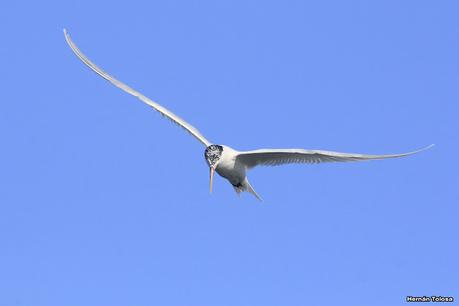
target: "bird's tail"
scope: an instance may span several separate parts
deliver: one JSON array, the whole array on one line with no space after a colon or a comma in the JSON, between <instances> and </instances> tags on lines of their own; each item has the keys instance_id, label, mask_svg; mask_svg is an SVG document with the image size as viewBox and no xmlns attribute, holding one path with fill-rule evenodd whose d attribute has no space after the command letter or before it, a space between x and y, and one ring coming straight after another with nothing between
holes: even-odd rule
<instances>
[{"instance_id":1,"label":"bird's tail","mask_svg":"<svg viewBox=\"0 0 459 306\"><path fill-rule=\"evenodd\" d=\"M245 189L245 191L246 191L254 195L258 200L263 201L262 199L256 192L250 184L247 178L246 177L244 182L243 185Z\"/></svg>"}]
</instances>

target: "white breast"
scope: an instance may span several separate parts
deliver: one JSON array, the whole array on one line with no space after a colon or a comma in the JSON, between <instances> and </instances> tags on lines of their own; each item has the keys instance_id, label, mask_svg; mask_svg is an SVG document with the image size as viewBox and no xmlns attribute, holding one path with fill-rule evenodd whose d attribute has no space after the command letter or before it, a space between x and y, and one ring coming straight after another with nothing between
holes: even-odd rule
<instances>
[{"instance_id":1,"label":"white breast","mask_svg":"<svg viewBox=\"0 0 459 306\"><path fill-rule=\"evenodd\" d=\"M236 157L239 152L227 146L223 146L223 150L222 155L216 169L217 173L223 177L229 180L231 184L236 185L244 181L245 175L246 177L245 170L245 166L240 163L236 162Z\"/></svg>"}]
</instances>

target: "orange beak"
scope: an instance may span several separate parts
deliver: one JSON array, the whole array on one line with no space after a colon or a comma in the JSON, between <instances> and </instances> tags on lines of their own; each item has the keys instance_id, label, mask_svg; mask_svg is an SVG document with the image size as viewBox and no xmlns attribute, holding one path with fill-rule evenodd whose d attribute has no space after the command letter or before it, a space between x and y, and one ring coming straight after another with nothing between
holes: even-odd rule
<instances>
[{"instance_id":1,"label":"orange beak","mask_svg":"<svg viewBox=\"0 0 459 306\"><path fill-rule=\"evenodd\" d=\"M212 193L213 181L214 171L215 171L213 167L210 167L210 193Z\"/></svg>"}]
</instances>

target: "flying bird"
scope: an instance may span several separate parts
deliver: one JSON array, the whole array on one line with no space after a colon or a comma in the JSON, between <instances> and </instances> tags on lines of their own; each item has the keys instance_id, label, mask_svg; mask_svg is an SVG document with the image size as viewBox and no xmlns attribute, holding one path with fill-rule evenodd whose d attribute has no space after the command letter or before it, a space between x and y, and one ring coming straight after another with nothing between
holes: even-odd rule
<instances>
[{"instance_id":1,"label":"flying bird","mask_svg":"<svg viewBox=\"0 0 459 306\"><path fill-rule=\"evenodd\" d=\"M193 136L205 146L204 156L210 170L210 192L212 192L213 184L213 178L215 172L229 181L238 195L242 192L248 192L254 195L257 199L262 200L250 183L246 175L247 171L257 166L274 166L293 163L308 163L341 162L375 160L391 158L396 158L411 155L428 149L434 145L431 145L416 151L400 154L372 155L348 153L342 153L330 151L318 150L296 149L263 149L248 151L238 151L228 146L224 145L214 144L203 136L199 130L169 110L113 77L98 67L83 54L71 39L65 28L64 31L65 38L68 44L77 57L92 70L115 86L136 97L153 108L161 114L184 129Z\"/></svg>"}]
</instances>

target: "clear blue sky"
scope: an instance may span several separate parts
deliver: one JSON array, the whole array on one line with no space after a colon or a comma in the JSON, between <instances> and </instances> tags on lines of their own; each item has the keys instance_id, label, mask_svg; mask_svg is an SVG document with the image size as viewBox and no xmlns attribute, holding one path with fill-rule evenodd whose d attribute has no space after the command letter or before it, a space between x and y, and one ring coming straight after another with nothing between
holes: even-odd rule
<instances>
[{"instance_id":1,"label":"clear blue sky","mask_svg":"<svg viewBox=\"0 0 459 306\"><path fill-rule=\"evenodd\" d=\"M459 183L457 155L459 151L459 25L457 1L234 1L10 1L0 6L0 63L2 72L0 102L0 305L66 306L135 305L181 306L404 305L405 295L452 295L459 300L459 250L458 245ZM65 43L62 30L65 26L81 49L101 67L197 126L210 140L239 149L270 147L296 147L376 154L405 152L435 143L434 149L409 158L362 163L303 165L256 169L248 174L254 187L266 199L262 204L248 193L238 198L227 181L216 177L214 194L208 194L208 169L203 157L203 148L197 141L134 98L107 83L80 63Z\"/></svg>"}]
</instances>

